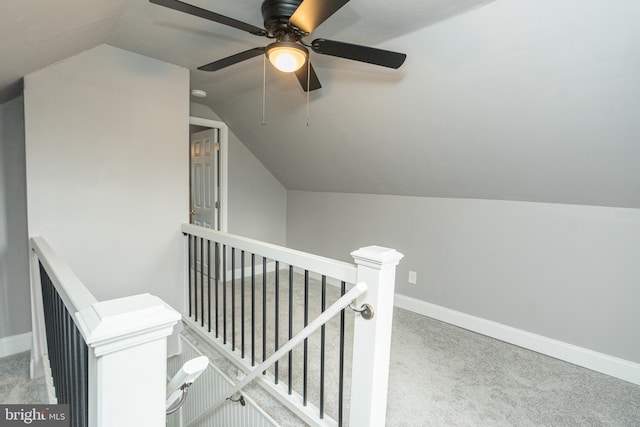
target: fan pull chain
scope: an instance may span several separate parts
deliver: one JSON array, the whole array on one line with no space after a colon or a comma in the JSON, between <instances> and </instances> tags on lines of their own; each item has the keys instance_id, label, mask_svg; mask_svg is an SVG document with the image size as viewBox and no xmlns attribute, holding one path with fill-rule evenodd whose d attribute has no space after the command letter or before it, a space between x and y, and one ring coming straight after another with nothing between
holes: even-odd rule
<instances>
[{"instance_id":1,"label":"fan pull chain","mask_svg":"<svg viewBox=\"0 0 640 427\"><path fill-rule=\"evenodd\" d=\"M261 125L266 126L267 122L266 121L266 55L263 55L263 88L262 109L262 118Z\"/></svg>"},{"instance_id":2,"label":"fan pull chain","mask_svg":"<svg viewBox=\"0 0 640 427\"><path fill-rule=\"evenodd\" d=\"M307 97L307 109L306 126L309 127L310 117L310 70L311 68L309 59L307 59L307 89L306 93Z\"/></svg>"}]
</instances>

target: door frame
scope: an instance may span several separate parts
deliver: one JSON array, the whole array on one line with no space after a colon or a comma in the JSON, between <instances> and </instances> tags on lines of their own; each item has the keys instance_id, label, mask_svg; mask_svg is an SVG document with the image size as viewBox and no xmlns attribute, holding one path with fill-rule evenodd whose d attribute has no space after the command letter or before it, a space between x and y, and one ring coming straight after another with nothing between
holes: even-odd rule
<instances>
[{"instance_id":1,"label":"door frame","mask_svg":"<svg viewBox=\"0 0 640 427\"><path fill-rule=\"evenodd\" d=\"M224 122L208 119L191 116L189 118L189 124L211 128L215 128L219 129L219 141L220 145L219 156L220 164L219 199L220 203L219 212L219 227L222 232L228 232L227 214L228 210L228 127ZM190 172L191 174L191 165Z\"/></svg>"}]
</instances>

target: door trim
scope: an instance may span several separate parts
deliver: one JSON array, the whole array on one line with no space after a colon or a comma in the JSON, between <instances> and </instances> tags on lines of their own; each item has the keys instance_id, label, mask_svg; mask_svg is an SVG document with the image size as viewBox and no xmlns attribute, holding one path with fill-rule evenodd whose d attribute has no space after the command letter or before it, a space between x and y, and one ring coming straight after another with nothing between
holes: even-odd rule
<instances>
[{"instance_id":1,"label":"door trim","mask_svg":"<svg viewBox=\"0 0 640 427\"><path fill-rule=\"evenodd\" d=\"M220 216L219 226L221 232L228 232L227 214L228 210L228 127L224 122L208 119L191 116L189 118L189 124L194 125L212 128L218 128L220 131L219 137L220 149L219 153L220 159L220 192L219 196L220 206L219 210Z\"/></svg>"}]
</instances>

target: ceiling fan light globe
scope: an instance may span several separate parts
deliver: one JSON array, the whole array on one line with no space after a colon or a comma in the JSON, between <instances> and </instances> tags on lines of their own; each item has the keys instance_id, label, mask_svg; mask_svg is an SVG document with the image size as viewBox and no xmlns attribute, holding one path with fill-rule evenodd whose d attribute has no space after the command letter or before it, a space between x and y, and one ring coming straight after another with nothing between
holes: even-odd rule
<instances>
[{"instance_id":1,"label":"ceiling fan light globe","mask_svg":"<svg viewBox=\"0 0 640 427\"><path fill-rule=\"evenodd\" d=\"M307 52L302 48L295 44L293 46L287 45L282 45L285 43L273 43L275 44L269 47L266 53L269 60L275 68L283 72L288 72L286 73L294 72L301 68L305 63L307 59Z\"/></svg>"}]
</instances>

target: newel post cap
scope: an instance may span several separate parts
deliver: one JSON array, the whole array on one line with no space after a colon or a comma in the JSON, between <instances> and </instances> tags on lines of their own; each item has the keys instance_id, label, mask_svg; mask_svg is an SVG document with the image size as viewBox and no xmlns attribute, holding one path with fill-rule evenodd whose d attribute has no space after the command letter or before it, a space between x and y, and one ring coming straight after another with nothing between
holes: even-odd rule
<instances>
[{"instance_id":1,"label":"newel post cap","mask_svg":"<svg viewBox=\"0 0 640 427\"><path fill-rule=\"evenodd\" d=\"M141 344L171 334L174 325L181 319L181 315L158 297L147 293L95 303L76 314L80 330L89 346L93 348L97 355L104 354Z\"/></svg>"},{"instance_id":2,"label":"newel post cap","mask_svg":"<svg viewBox=\"0 0 640 427\"><path fill-rule=\"evenodd\" d=\"M404 255L394 249L377 246L374 245L361 248L351 253L355 263L358 265L366 266L372 268L381 270L389 267L393 267L397 266Z\"/></svg>"}]
</instances>

